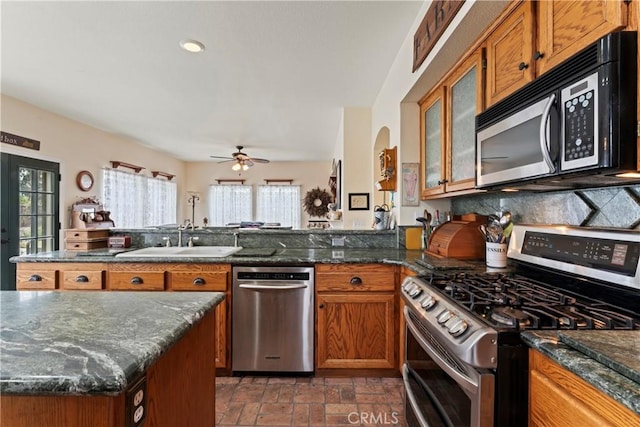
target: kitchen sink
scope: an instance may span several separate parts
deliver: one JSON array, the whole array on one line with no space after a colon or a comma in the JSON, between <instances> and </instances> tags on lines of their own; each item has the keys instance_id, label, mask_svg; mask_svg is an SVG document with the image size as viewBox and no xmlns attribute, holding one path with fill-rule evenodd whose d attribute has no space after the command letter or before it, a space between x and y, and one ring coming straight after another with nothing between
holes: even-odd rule
<instances>
[{"instance_id":1,"label":"kitchen sink","mask_svg":"<svg viewBox=\"0 0 640 427\"><path fill-rule=\"evenodd\" d=\"M240 251L243 247L229 246L196 246L192 247L151 247L120 253L115 256L122 258L131 257L143 257L147 258L154 257L180 258L195 257L202 257L213 258L226 257L236 252Z\"/></svg>"}]
</instances>

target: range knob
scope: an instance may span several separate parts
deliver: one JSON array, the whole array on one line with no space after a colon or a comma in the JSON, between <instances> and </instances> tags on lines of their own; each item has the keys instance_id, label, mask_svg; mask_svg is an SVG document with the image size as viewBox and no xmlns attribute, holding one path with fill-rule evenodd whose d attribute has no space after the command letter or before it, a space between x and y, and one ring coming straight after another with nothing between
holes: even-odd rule
<instances>
[{"instance_id":1,"label":"range knob","mask_svg":"<svg viewBox=\"0 0 640 427\"><path fill-rule=\"evenodd\" d=\"M418 297L423 291L419 286L415 286L414 288L409 291L409 296L414 299Z\"/></svg>"},{"instance_id":2,"label":"range knob","mask_svg":"<svg viewBox=\"0 0 640 427\"><path fill-rule=\"evenodd\" d=\"M466 321L461 319L457 319L454 323L449 326L448 330L451 335L455 337L459 337L460 336L467 330L469 325Z\"/></svg>"},{"instance_id":3,"label":"range knob","mask_svg":"<svg viewBox=\"0 0 640 427\"><path fill-rule=\"evenodd\" d=\"M434 308L437 303L437 299L430 295L428 295L422 300L421 304L422 308L423 308L428 311L429 310L433 308Z\"/></svg>"},{"instance_id":4,"label":"range knob","mask_svg":"<svg viewBox=\"0 0 640 427\"><path fill-rule=\"evenodd\" d=\"M442 325L452 318L455 315L453 311L449 310L445 310L437 316L437 322Z\"/></svg>"}]
</instances>

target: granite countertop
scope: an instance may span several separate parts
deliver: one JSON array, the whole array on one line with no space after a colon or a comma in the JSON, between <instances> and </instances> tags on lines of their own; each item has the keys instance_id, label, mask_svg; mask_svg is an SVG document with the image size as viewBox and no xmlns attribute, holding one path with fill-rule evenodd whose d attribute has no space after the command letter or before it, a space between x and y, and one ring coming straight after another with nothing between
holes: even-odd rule
<instances>
[{"instance_id":1,"label":"granite countertop","mask_svg":"<svg viewBox=\"0 0 640 427\"><path fill-rule=\"evenodd\" d=\"M596 388L636 413L640 415L640 384L638 380L640 373L640 363L638 359L640 352L640 331L634 330L606 331L587 330L583 331L528 331L521 334L525 342L531 347L546 355Z\"/></svg>"},{"instance_id":2,"label":"granite countertop","mask_svg":"<svg viewBox=\"0 0 640 427\"><path fill-rule=\"evenodd\" d=\"M359 263L381 263L407 266L419 274L423 274L431 270L468 268L488 270L483 261L462 261L450 258L437 258L429 255L419 250L411 250L388 248L347 248L336 247L332 248L285 248L275 249L275 254L264 256L233 256L215 258L207 257L183 257L179 258L163 257L131 257L123 258L114 256L123 251L122 249L103 249L84 252L70 251L57 251L31 255L11 257L10 262L69 262L80 263L84 262L153 263L169 263L173 262L186 263L229 263L237 265L258 263L266 265L274 264ZM250 251L269 253L274 252L269 248L245 248Z\"/></svg>"},{"instance_id":3,"label":"granite countertop","mask_svg":"<svg viewBox=\"0 0 640 427\"><path fill-rule=\"evenodd\" d=\"M0 389L2 394L65 395L119 395L200 319L224 299L224 292L115 292L49 291L27 292L1 291L0 296Z\"/></svg>"}]
</instances>

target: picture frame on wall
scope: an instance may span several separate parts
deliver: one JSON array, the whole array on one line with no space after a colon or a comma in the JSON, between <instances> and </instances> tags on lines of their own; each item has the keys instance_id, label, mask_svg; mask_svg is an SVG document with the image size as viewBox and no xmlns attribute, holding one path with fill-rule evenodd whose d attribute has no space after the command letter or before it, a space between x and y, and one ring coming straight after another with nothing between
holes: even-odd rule
<instances>
[{"instance_id":1,"label":"picture frame on wall","mask_svg":"<svg viewBox=\"0 0 640 427\"><path fill-rule=\"evenodd\" d=\"M349 210L369 210L369 193L349 193L348 202L348 206Z\"/></svg>"},{"instance_id":2,"label":"picture frame on wall","mask_svg":"<svg viewBox=\"0 0 640 427\"><path fill-rule=\"evenodd\" d=\"M419 206L420 202L420 196L418 187L419 173L419 163L402 163L401 172L402 170L402 206Z\"/></svg>"}]
</instances>

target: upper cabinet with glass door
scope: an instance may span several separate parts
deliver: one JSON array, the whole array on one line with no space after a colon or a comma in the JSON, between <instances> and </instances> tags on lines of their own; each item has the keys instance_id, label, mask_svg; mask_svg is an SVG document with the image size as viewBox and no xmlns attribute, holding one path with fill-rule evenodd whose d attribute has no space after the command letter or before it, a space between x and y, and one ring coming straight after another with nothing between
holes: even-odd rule
<instances>
[{"instance_id":1,"label":"upper cabinet with glass door","mask_svg":"<svg viewBox=\"0 0 640 427\"><path fill-rule=\"evenodd\" d=\"M482 51L478 49L457 64L435 89L421 103L421 111L422 157L424 177L421 198L426 199L453 195L452 192L473 189L475 184L475 115L482 111L483 94L482 65Z\"/></svg>"},{"instance_id":2,"label":"upper cabinet with glass door","mask_svg":"<svg viewBox=\"0 0 640 427\"><path fill-rule=\"evenodd\" d=\"M421 198L423 199L444 193L445 167L445 119L446 115L445 110L445 86L438 85L433 91L422 100L421 104L421 145L421 159L422 171Z\"/></svg>"},{"instance_id":3,"label":"upper cabinet with glass door","mask_svg":"<svg viewBox=\"0 0 640 427\"><path fill-rule=\"evenodd\" d=\"M625 28L628 21L629 6L624 0L554 1L525 1L509 3L502 16L498 18L499 23L486 39L487 71L486 107L490 106L608 33Z\"/></svg>"}]
</instances>

